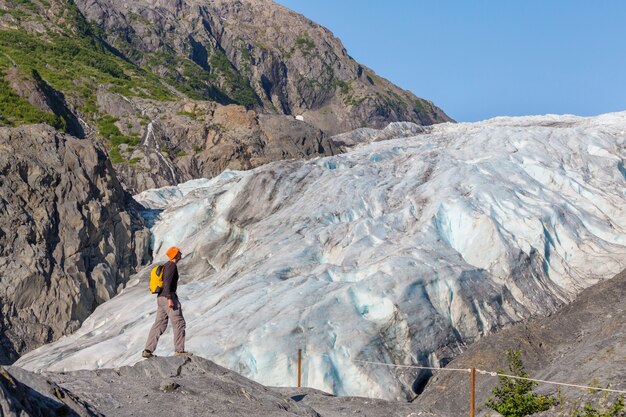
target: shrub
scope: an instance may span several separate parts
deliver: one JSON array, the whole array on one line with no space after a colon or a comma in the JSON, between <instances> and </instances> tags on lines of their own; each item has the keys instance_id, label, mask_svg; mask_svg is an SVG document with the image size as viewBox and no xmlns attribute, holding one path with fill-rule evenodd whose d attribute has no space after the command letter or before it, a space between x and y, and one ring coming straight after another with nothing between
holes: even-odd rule
<instances>
[{"instance_id":1,"label":"shrub","mask_svg":"<svg viewBox=\"0 0 626 417\"><path fill-rule=\"evenodd\" d=\"M315 49L315 44L313 40L308 37L309 36L305 34L305 35L298 36L296 39L296 48L300 49L302 53L305 57L309 55L312 50Z\"/></svg>"},{"instance_id":2,"label":"shrub","mask_svg":"<svg viewBox=\"0 0 626 417\"><path fill-rule=\"evenodd\" d=\"M196 120L197 118L197 114L194 112L181 111L177 112L177 115L184 116L185 116L193 120Z\"/></svg>"},{"instance_id":3,"label":"shrub","mask_svg":"<svg viewBox=\"0 0 626 417\"><path fill-rule=\"evenodd\" d=\"M333 82L334 89L335 88L339 87L341 94L346 95L351 91L351 87L349 82L347 82L337 79L336 78Z\"/></svg>"},{"instance_id":4,"label":"shrub","mask_svg":"<svg viewBox=\"0 0 626 417\"><path fill-rule=\"evenodd\" d=\"M118 146L112 146L109 152L110 159L112 164L119 164L124 162L125 161L123 157L121 155L120 150Z\"/></svg>"},{"instance_id":5,"label":"shrub","mask_svg":"<svg viewBox=\"0 0 626 417\"><path fill-rule=\"evenodd\" d=\"M500 386L493 389L492 393L495 397L490 397L487 401L486 405L490 408L496 411L505 417L521 417L547 410L554 405L556 401L554 397L534 394L532 391L538 384L533 381L514 379L503 376L499 376ZM504 353L508 361L509 374L515 376L524 377L528 376L524 369L519 350L513 350L509 349ZM502 369L498 373L505 373Z\"/></svg>"}]
</instances>

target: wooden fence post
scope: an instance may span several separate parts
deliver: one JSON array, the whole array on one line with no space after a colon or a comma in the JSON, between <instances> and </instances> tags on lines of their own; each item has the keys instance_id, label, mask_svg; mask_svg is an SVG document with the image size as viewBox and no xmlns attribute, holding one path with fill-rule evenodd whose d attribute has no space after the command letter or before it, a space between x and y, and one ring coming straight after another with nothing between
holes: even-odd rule
<instances>
[{"instance_id":1,"label":"wooden fence post","mask_svg":"<svg viewBox=\"0 0 626 417\"><path fill-rule=\"evenodd\" d=\"M475 384L476 370L475 368L471 368L470 373L470 417L475 417Z\"/></svg>"},{"instance_id":2,"label":"wooden fence post","mask_svg":"<svg viewBox=\"0 0 626 417\"><path fill-rule=\"evenodd\" d=\"M302 349L298 349L298 387L301 387L301 372L302 354Z\"/></svg>"}]
</instances>

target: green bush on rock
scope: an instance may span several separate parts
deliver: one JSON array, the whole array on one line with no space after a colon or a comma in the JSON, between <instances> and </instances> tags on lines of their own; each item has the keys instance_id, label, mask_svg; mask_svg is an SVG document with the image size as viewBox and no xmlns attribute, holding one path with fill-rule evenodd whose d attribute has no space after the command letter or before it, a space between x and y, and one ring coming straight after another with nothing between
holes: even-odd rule
<instances>
[{"instance_id":1,"label":"green bush on rock","mask_svg":"<svg viewBox=\"0 0 626 417\"><path fill-rule=\"evenodd\" d=\"M503 376L499 376L500 386L493 389L492 393L495 397L490 397L487 401L486 405L490 408L496 411L505 417L521 417L530 415L538 412L547 410L556 403L556 399L551 396L544 396L533 393L532 391L538 384L533 381L514 379ZM509 374L515 376L524 378L528 377L523 365L520 351L508 349L505 353L508 362ZM505 373L505 371L501 370L497 373Z\"/></svg>"}]
</instances>

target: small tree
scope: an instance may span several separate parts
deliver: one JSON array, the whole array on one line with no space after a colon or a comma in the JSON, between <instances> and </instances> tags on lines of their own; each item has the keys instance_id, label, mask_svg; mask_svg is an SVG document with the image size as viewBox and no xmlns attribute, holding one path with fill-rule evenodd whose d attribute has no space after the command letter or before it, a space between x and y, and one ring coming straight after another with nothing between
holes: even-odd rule
<instances>
[{"instance_id":1,"label":"small tree","mask_svg":"<svg viewBox=\"0 0 626 417\"><path fill-rule=\"evenodd\" d=\"M503 376L499 376L500 386L493 389L492 393L495 397L490 397L485 405L506 417L521 417L547 410L556 402L554 397L534 394L532 391L538 384L533 381L514 379ZM523 377L527 377L521 358L520 351L509 349L504 353L508 361L509 374L514 376ZM497 373L505 373L502 369Z\"/></svg>"}]
</instances>

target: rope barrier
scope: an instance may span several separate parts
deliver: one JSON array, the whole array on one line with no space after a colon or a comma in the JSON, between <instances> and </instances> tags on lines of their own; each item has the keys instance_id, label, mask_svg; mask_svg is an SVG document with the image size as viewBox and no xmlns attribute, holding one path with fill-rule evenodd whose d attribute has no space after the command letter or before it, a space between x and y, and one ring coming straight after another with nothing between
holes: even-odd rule
<instances>
[{"instance_id":1,"label":"rope barrier","mask_svg":"<svg viewBox=\"0 0 626 417\"><path fill-rule=\"evenodd\" d=\"M507 374L488 371L476 369L476 373L477 372L483 375L494 376L500 376L512 379L525 380L556 385L566 386L597 391L602 391L626 394L626 391L622 390L618 390L606 388L601 388L581 385L564 383L544 380L516 376Z\"/></svg>"},{"instance_id":2,"label":"rope barrier","mask_svg":"<svg viewBox=\"0 0 626 417\"><path fill-rule=\"evenodd\" d=\"M513 379L533 381L536 382L585 389L597 391L604 391L622 394L626 394L626 390L619 390L606 388L602 388L573 384L551 381L523 377L501 373L476 369L479 374L495 377L499 376ZM426 370L445 371L458 371L471 373L471 369L455 368L439 368L410 365L400 365L369 361L357 360L354 361L368 364L402 368L410 368Z\"/></svg>"}]
</instances>

